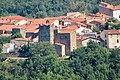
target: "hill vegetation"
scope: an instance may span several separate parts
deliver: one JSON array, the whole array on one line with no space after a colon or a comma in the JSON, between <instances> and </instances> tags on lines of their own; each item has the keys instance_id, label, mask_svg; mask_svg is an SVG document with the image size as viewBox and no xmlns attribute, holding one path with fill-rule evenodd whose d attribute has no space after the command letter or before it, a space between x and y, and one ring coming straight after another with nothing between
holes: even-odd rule
<instances>
[{"instance_id":1,"label":"hill vegetation","mask_svg":"<svg viewBox=\"0 0 120 80\"><path fill-rule=\"evenodd\" d=\"M12 61L8 63L4 62L0 62L0 80L120 80L120 49L115 49L111 50L104 48L101 46L100 46L94 42L90 42L87 47L81 47L75 50L68 60L59 60L57 57L56 52L54 46L48 43L40 43L31 47L27 54L31 57L28 60L24 61ZM4 60L5 56L4 58L1 58L1 60Z\"/></svg>"},{"instance_id":2,"label":"hill vegetation","mask_svg":"<svg viewBox=\"0 0 120 80\"><path fill-rule=\"evenodd\" d=\"M98 5L100 2L100 0L0 0L0 16L18 15L24 16L29 18L33 17L36 18L40 18L49 16L49 17L53 16L57 16L62 15L68 12L76 11L86 13L86 14L90 12L96 13L98 10ZM119 4L120 4L120 0L101 0L104 1L111 3L111 1L114 5Z\"/></svg>"}]
</instances>

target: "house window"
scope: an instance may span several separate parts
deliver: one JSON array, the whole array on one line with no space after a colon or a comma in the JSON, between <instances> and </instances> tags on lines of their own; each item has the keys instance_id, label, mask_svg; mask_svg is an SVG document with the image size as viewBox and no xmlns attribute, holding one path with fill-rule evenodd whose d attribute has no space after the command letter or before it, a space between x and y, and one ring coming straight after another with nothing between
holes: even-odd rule
<instances>
[{"instance_id":1,"label":"house window","mask_svg":"<svg viewBox=\"0 0 120 80\"><path fill-rule=\"evenodd\" d=\"M105 40L105 44L107 44L107 40Z\"/></svg>"},{"instance_id":2,"label":"house window","mask_svg":"<svg viewBox=\"0 0 120 80\"><path fill-rule=\"evenodd\" d=\"M112 35L111 33L111 37L112 39Z\"/></svg>"},{"instance_id":3,"label":"house window","mask_svg":"<svg viewBox=\"0 0 120 80\"><path fill-rule=\"evenodd\" d=\"M119 43L119 40L117 38L117 43Z\"/></svg>"},{"instance_id":4,"label":"house window","mask_svg":"<svg viewBox=\"0 0 120 80\"><path fill-rule=\"evenodd\" d=\"M60 36L60 39L64 39L64 36Z\"/></svg>"},{"instance_id":5,"label":"house window","mask_svg":"<svg viewBox=\"0 0 120 80\"><path fill-rule=\"evenodd\" d=\"M67 36L64 37L67 38Z\"/></svg>"},{"instance_id":6,"label":"house window","mask_svg":"<svg viewBox=\"0 0 120 80\"><path fill-rule=\"evenodd\" d=\"M117 33L117 37L118 39L118 35Z\"/></svg>"},{"instance_id":7,"label":"house window","mask_svg":"<svg viewBox=\"0 0 120 80\"><path fill-rule=\"evenodd\" d=\"M106 35L105 33L105 37L106 39Z\"/></svg>"}]
</instances>

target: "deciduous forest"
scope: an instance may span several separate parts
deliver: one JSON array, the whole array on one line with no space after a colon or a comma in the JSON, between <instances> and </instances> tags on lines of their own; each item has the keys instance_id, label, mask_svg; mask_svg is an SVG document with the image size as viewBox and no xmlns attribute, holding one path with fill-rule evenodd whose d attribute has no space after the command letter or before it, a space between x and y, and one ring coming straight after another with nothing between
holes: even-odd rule
<instances>
[{"instance_id":1,"label":"deciduous forest","mask_svg":"<svg viewBox=\"0 0 120 80\"><path fill-rule=\"evenodd\" d=\"M32 17L37 18L49 17L53 16L57 16L62 15L68 12L76 11L86 13L86 14L90 12L94 13L98 12L98 5L100 2L101 1L105 1L109 3L112 3L114 5L120 4L120 0L0 0L0 16L18 15L24 16L30 18Z\"/></svg>"},{"instance_id":2,"label":"deciduous forest","mask_svg":"<svg viewBox=\"0 0 120 80\"><path fill-rule=\"evenodd\" d=\"M71 56L66 60L60 59L59 60L54 47L54 46L48 43L40 43L28 48L23 47L21 51L25 53L24 54L30 57L28 60L18 60L20 61L13 60L8 63L9 62L0 62L0 80L120 80L120 49L106 49L99 45L94 42L89 42L87 47L81 47L72 52ZM1 61L5 60L6 56L0 55L0 61ZM27 52L25 51L27 48Z\"/></svg>"}]
</instances>

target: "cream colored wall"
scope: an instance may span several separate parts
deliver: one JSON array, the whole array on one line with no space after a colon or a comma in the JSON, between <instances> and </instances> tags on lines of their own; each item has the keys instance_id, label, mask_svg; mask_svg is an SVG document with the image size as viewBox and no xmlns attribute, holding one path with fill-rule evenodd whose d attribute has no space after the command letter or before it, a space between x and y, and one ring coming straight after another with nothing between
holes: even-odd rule
<instances>
[{"instance_id":1,"label":"cream colored wall","mask_svg":"<svg viewBox=\"0 0 120 80\"><path fill-rule=\"evenodd\" d=\"M54 26L52 27L59 26L59 20L56 20L53 22Z\"/></svg>"},{"instance_id":2,"label":"cream colored wall","mask_svg":"<svg viewBox=\"0 0 120 80\"><path fill-rule=\"evenodd\" d=\"M120 10L117 10L113 11L113 17L119 20L120 22Z\"/></svg>"},{"instance_id":3,"label":"cream colored wall","mask_svg":"<svg viewBox=\"0 0 120 80\"><path fill-rule=\"evenodd\" d=\"M71 34L70 32L70 51L72 51L77 48L76 37L76 32L74 30Z\"/></svg>"},{"instance_id":4,"label":"cream colored wall","mask_svg":"<svg viewBox=\"0 0 120 80\"><path fill-rule=\"evenodd\" d=\"M120 47L120 33L117 38L117 35L111 35L113 36L109 35L108 38L108 46L107 44L108 48L111 48ZM117 40L119 40L119 43L117 43Z\"/></svg>"},{"instance_id":5,"label":"cream colored wall","mask_svg":"<svg viewBox=\"0 0 120 80\"><path fill-rule=\"evenodd\" d=\"M62 57L65 56L65 46L66 45L62 46L62 54L61 55Z\"/></svg>"},{"instance_id":6,"label":"cream colored wall","mask_svg":"<svg viewBox=\"0 0 120 80\"><path fill-rule=\"evenodd\" d=\"M105 42L106 39L107 43L106 45L104 42L104 46L106 46L108 48L115 48L115 46L118 47L120 46L120 33L117 38L117 36L117 34L113 35L112 34L112 38L110 34L109 36L108 34L103 31L104 32L101 32L100 36L103 41ZM119 40L119 43L117 43L117 39ZM105 39L105 34L106 34L106 38Z\"/></svg>"},{"instance_id":7,"label":"cream colored wall","mask_svg":"<svg viewBox=\"0 0 120 80\"><path fill-rule=\"evenodd\" d=\"M90 38L90 39L83 40L82 42L82 46L87 46L87 43L91 40L95 42L99 42L95 39Z\"/></svg>"}]
</instances>

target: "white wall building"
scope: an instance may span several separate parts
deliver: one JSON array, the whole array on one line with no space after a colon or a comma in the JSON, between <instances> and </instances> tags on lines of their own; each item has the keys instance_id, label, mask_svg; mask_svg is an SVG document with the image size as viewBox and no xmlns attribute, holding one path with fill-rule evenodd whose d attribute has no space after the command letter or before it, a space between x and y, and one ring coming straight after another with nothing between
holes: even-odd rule
<instances>
[{"instance_id":1,"label":"white wall building","mask_svg":"<svg viewBox=\"0 0 120 80\"><path fill-rule=\"evenodd\" d=\"M2 53L8 53L14 51L14 44L10 43L5 43L7 44L3 44L3 49Z\"/></svg>"},{"instance_id":2,"label":"white wall building","mask_svg":"<svg viewBox=\"0 0 120 80\"><path fill-rule=\"evenodd\" d=\"M92 30L88 28L84 27L79 27L76 31L77 34L80 35L85 35L83 34L88 33L92 32Z\"/></svg>"}]
</instances>

